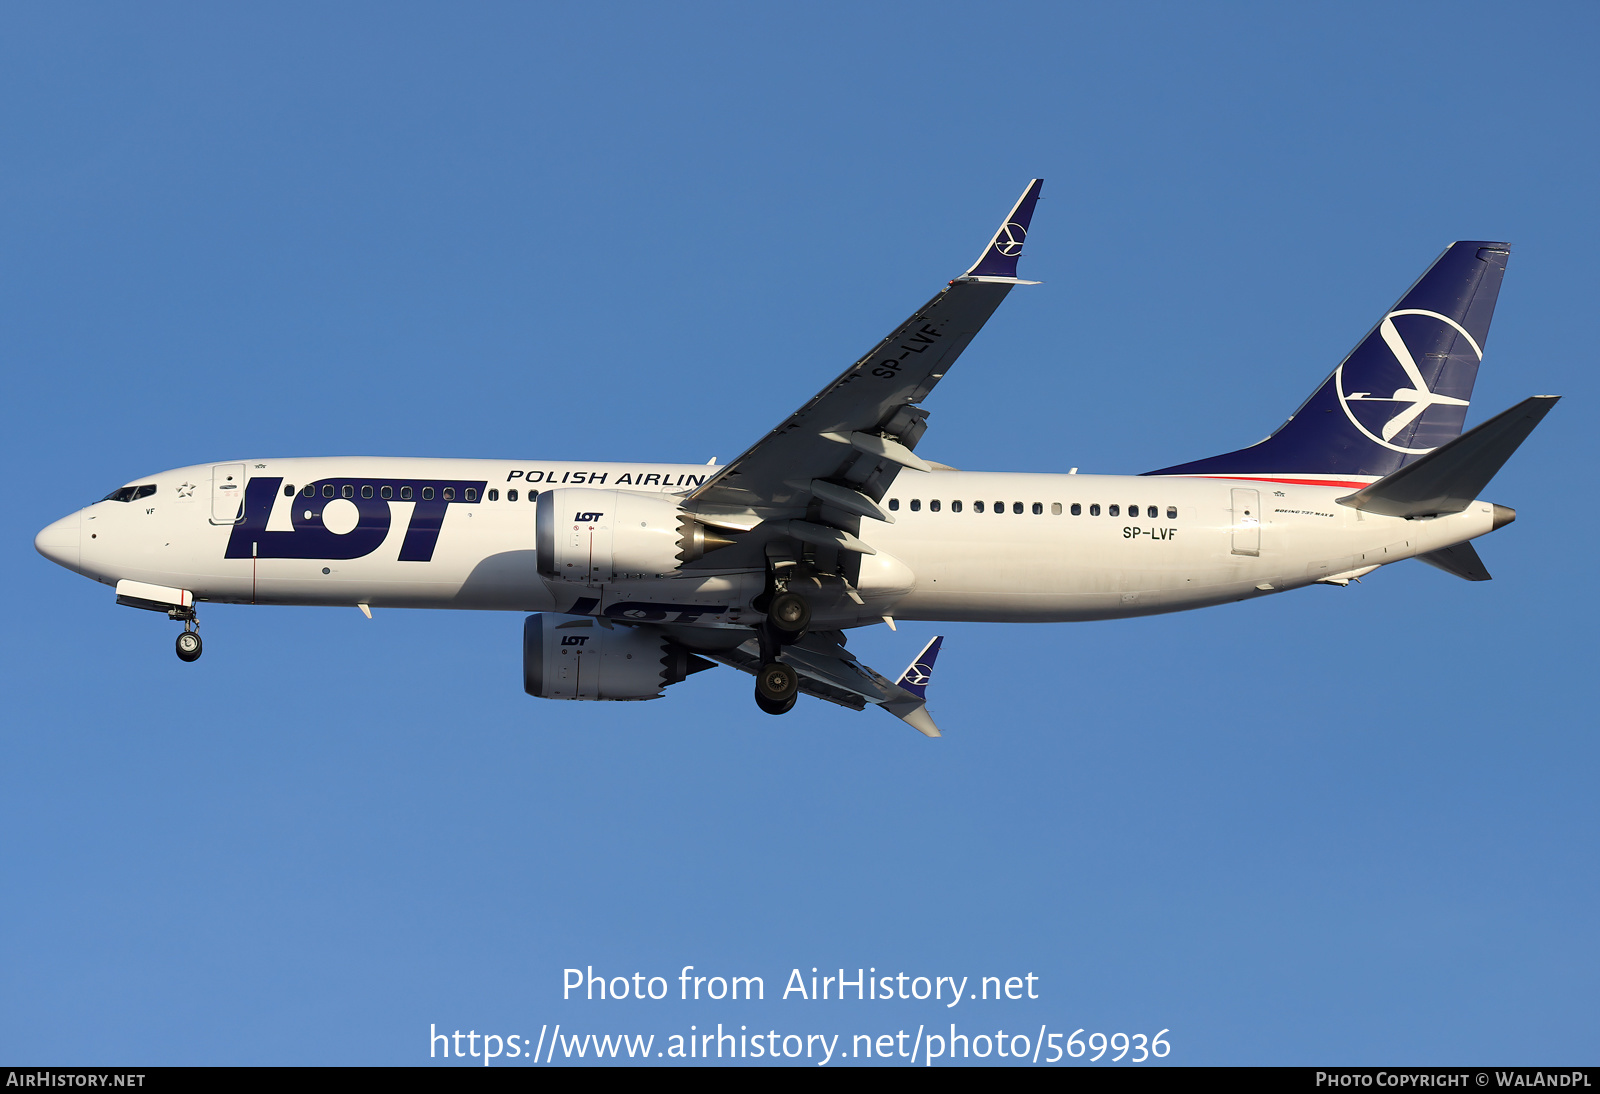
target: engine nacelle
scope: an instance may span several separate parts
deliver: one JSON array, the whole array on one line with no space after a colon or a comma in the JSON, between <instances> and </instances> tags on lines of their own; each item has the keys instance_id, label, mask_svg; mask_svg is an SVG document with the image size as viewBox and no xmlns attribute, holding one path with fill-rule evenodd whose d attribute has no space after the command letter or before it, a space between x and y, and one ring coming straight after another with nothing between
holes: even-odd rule
<instances>
[{"instance_id":1,"label":"engine nacelle","mask_svg":"<svg viewBox=\"0 0 1600 1094\"><path fill-rule=\"evenodd\" d=\"M720 536L681 512L678 498L666 495L583 488L560 488L542 492L537 499L536 520L537 569L543 577L579 584L597 585L614 581L652 579L669 575L684 564L733 541Z\"/></svg>"},{"instance_id":2,"label":"engine nacelle","mask_svg":"<svg viewBox=\"0 0 1600 1094\"><path fill-rule=\"evenodd\" d=\"M530 615L524 623L524 690L536 697L556 699L631 701L658 698L665 687L681 681L691 674L714 667L716 663L692 654L653 628L607 625L594 618L545 613Z\"/></svg>"}]
</instances>

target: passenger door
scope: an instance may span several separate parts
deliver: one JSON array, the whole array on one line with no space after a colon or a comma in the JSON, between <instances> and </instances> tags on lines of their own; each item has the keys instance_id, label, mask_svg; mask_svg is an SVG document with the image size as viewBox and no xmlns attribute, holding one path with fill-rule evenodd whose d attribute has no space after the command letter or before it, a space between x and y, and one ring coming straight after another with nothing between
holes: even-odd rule
<instances>
[{"instance_id":1,"label":"passenger door","mask_svg":"<svg viewBox=\"0 0 1600 1094\"><path fill-rule=\"evenodd\" d=\"M242 519L246 477L244 463L215 465L213 471L211 523L217 525L234 525Z\"/></svg>"},{"instance_id":2,"label":"passenger door","mask_svg":"<svg viewBox=\"0 0 1600 1094\"><path fill-rule=\"evenodd\" d=\"M1232 502L1232 553L1237 555L1260 556L1260 495L1257 489L1236 488L1231 490Z\"/></svg>"}]
</instances>

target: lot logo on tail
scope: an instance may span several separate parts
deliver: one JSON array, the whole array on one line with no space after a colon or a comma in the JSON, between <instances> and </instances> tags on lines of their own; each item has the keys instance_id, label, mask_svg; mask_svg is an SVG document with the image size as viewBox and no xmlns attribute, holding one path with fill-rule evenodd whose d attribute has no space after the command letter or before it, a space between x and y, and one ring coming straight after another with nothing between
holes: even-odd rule
<instances>
[{"instance_id":1,"label":"lot logo on tail","mask_svg":"<svg viewBox=\"0 0 1600 1094\"><path fill-rule=\"evenodd\" d=\"M1346 377L1346 367L1353 362L1347 360L1336 372L1336 389L1341 407L1352 424L1370 440L1396 452L1419 455L1434 450L1430 447L1407 447L1391 442L1435 406L1466 407L1470 401L1433 392L1413 351L1420 351L1436 383L1458 334L1481 362L1482 349L1461 324L1437 312L1419 309L1402 309L1390 313L1381 321L1378 332L1393 358L1365 359L1361 377ZM1397 317L1414 317L1404 323L1409 339L1403 337L1395 321ZM1378 390L1347 391L1357 385Z\"/></svg>"},{"instance_id":2,"label":"lot logo on tail","mask_svg":"<svg viewBox=\"0 0 1600 1094\"><path fill-rule=\"evenodd\" d=\"M1014 222L1007 222L1000 230L995 240L994 247L999 254L1008 257L1014 257L1020 254L1027 231L1025 227Z\"/></svg>"}]
</instances>

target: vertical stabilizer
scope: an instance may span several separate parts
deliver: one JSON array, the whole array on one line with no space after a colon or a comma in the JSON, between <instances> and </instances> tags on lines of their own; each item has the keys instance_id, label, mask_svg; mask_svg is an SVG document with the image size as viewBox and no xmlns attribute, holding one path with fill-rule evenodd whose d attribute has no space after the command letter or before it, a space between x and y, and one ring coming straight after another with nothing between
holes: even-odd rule
<instances>
[{"instance_id":1,"label":"vertical stabilizer","mask_svg":"<svg viewBox=\"0 0 1600 1094\"><path fill-rule=\"evenodd\" d=\"M1463 241L1452 244L1412 286L1289 420L1267 439L1248 448L1148 473L1156 475L1206 475L1360 483L1391 473L1461 435L1509 253L1505 242Z\"/></svg>"}]
</instances>

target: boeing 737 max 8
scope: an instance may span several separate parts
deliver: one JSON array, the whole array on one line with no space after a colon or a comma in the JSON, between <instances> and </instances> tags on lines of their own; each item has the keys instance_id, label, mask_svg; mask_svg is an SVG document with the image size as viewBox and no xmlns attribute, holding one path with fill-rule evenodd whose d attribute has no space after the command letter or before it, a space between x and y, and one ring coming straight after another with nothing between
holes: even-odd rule
<instances>
[{"instance_id":1,"label":"boeing 737 max 8","mask_svg":"<svg viewBox=\"0 0 1600 1094\"><path fill-rule=\"evenodd\" d=\"M962 472L915 453L927 427L927 396L1019 280L1016 265L1042 185L1034 179L975 264L768 434L726 466L411 458L269 458L190 466L140 478L38 533L36 548L51 561L116 588L118 604L162 612L184 624L177 656L199 658L197 602L525 611L524 681L530 695L556 699L643 700L717 662L754 675L756 703L770 714L786 713L800 692L848 707L880 706L929 736L940 735L924 704L937 638L892 682L846 651L846 630L894 620L1028 622L1099 620L1199 608L1322 584L1343 585L1379 566L1415 557L1471 581L1490 577L1469 541L1508 523L1515 513L1478 495L1555 402L1535 396L1464 433L1462 429L1507 259L1505 243L1454 242L1275 434L1251 447L1137 476Z\"/></svg>"}]
</instances>

